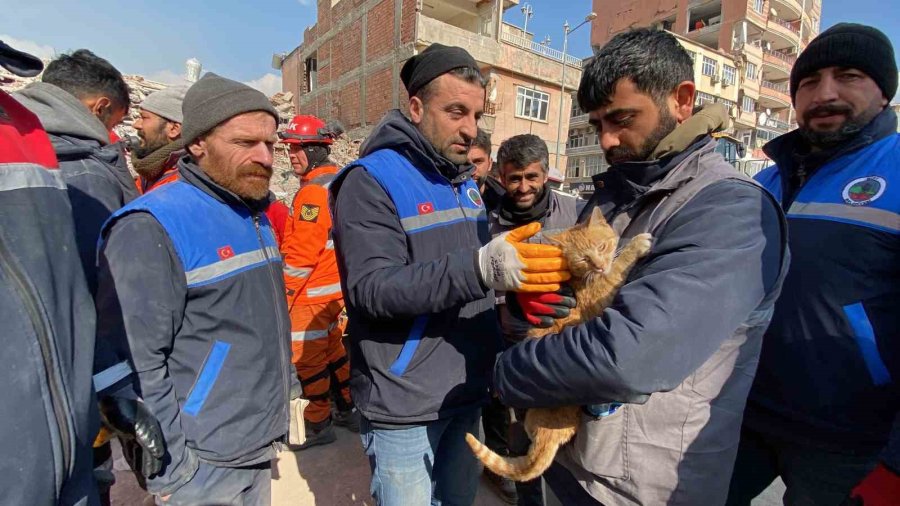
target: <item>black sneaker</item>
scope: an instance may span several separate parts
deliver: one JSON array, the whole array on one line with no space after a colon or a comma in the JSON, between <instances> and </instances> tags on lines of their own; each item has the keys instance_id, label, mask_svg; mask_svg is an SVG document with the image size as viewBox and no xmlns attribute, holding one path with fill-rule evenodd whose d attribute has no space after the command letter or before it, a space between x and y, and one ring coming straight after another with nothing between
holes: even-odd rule
<instances>
[{"instance_id":1,"label":"black sneaker","mask_svg":"<svg viewBox=\"0 0 900 506\"><path fill-rule=\"evenodd\" d=\"M515 505L518 503L518 497L515 482L507 478L498 475L487 469L484 469L484 473L489 482L502 500L508 504Z\"/></svg>"},{"instance_id":2,"label":"black sneaker","mask_svg":"<svg viewBox=\"0 0 900 506\"><path fill-rule=\"evenodd\" d=\"M325 445L335 442L336 438L331 418L319 423L311 423L307 422L306 427L306 439L304 443L300 445L287 445L291 451L301 451L310 448L314 446Z\"/></svg>"},{"instance_id":3,"label":"black sneaker","mask_svg":"<svg viewBox=\"0 0 900 506\"><path fill-rule=\"evenodd\" d=\"M333 414L334 424L338 426L344 427L353 432L358 433L360 429L359 427L360 423L360 414L356 408L352 408L344 411L335 411Z\"/></svg>"}]
</instances>

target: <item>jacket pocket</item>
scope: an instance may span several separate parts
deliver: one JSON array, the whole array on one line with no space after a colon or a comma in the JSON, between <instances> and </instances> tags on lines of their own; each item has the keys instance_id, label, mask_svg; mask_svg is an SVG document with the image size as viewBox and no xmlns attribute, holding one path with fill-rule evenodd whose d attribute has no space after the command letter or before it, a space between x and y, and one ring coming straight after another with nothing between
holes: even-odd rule
<instances>
[{"instance_id":1,"label":"jacket pocket","mask_svg":"<svg viewBox=\"0 0 900 506\"><path fill-rule=\"evenodd\" d=\"M427 315L417 317L414 321L408 337L395 361L390 366L389 371L396 376L401 376L406 372L415 353L421 341L428 319Z\"/></svg>"},{"instance_id":2,"label":"jacket pocket","mask_svg":"<svg viewBox=\"0 0 900 506\"><path fill-rule=\"evenodd\" d=\"M843 306L844 312L853 333L854 338L870 375L872 382L877 386L889 384L892 380L890 374L879 353L876 338L873 327L861 302Z\"/></svg>"},{"instance_id":3,"label":"jacket pocket","mask_svg":"<svg viewBox=\"0 0 900 506\"><path fill-rule=\"evenodd\" d=\"M627 480L629 476L627 465L627 427L629 411L629 405L624 405L613 414L598 418L583 414L581 422L570 451L575 462L593 475L623 480Z\"/></svg>"},{"instance_id":4,"label":"jacket pocket","mask_svg":"<svg viewBox=\"0 0 900 506\"><path fill-rule=\"evenodd\" d=\"M197 379L192 387L184 405L183 412L194 417L200 412L214 385L222 369L231 347L230 343L216 340L207 356L203 366Z\"/></svg>"}]
</instances>

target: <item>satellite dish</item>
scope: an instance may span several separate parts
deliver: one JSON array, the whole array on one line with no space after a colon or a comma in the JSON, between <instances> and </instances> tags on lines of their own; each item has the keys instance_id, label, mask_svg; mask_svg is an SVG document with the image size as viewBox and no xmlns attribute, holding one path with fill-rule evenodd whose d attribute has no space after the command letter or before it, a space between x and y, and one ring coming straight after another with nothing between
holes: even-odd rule
<instances>
[{"instance_id":1,"label":"satellite dish","mask_svg":"<svg viewBox=\"0 0 900 506\"><path fill-rule=\"evenodd\" d=\"M764 125L767 123L768 117L769 116L768 112L761 112L758 117L758 125Z\"/></svg>"}]
</instances>

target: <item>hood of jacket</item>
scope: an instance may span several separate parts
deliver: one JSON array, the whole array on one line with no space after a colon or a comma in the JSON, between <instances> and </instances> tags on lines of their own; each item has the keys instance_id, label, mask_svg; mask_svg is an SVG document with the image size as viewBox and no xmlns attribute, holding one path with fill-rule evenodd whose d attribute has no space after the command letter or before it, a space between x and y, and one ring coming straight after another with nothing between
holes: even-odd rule
<instances>
[{"instance_id":1,"label":"hood of jacket","mask_svg":"<svg viewBox=\"0 0 900 506\"><path fill-rule=\"evenodd\" d=\"M459 165L455 164L439 153L407 117L402 114L400 110L395 109L388 112L372 132L360 148L360 158L382 149L391 149L409 160L415 166L423 170L435 170L454 183L461 182L471 178L474 168L470 163Z\"/></svg>"},{"instance_id":2,"label":"hood of jacket","mask_svg":"<svg viewBox=\"0 0 900 506\"><path fill-rule=\"evenodd\" d=\"M109 134L102 122L94 116L90 112L76 97L56 86L41 82L36 82L13 94L19 102L34 113L40 120L45 130L51 134L61 136L68 136L98 141L102 147L109 144Z\"/></svg>"}]
</instances>

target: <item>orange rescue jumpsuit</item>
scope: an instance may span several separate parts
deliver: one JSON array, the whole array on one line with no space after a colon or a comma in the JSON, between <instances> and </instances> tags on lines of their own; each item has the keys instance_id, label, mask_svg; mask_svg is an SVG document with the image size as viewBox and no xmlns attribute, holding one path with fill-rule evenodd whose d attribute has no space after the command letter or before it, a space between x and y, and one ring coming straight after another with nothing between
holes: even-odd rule
<instances>
[{"instance_id":1,"label":"orange rescue jumpsuit","mask_svg":"<svg viewBox=\"0 0 900 506\"><path fill-rule=\"evenodd\" d=\"M328 419L331 411L329 399L332 391L339 392L334 401L341 411L352 408L349 390L349 365L347 355L341 339L345 328L343 316L344 304L331 232L332 222L328 206L328 186L339 170L335 165L315 167L301 178L301 186L292 203L292 215L286 227L284 242L281 246L284 264L284 275L291 319L292 359L302 384L304 395L310 402L305 412L305 419L314 424Z\"/></svg>"}]
</instances>

